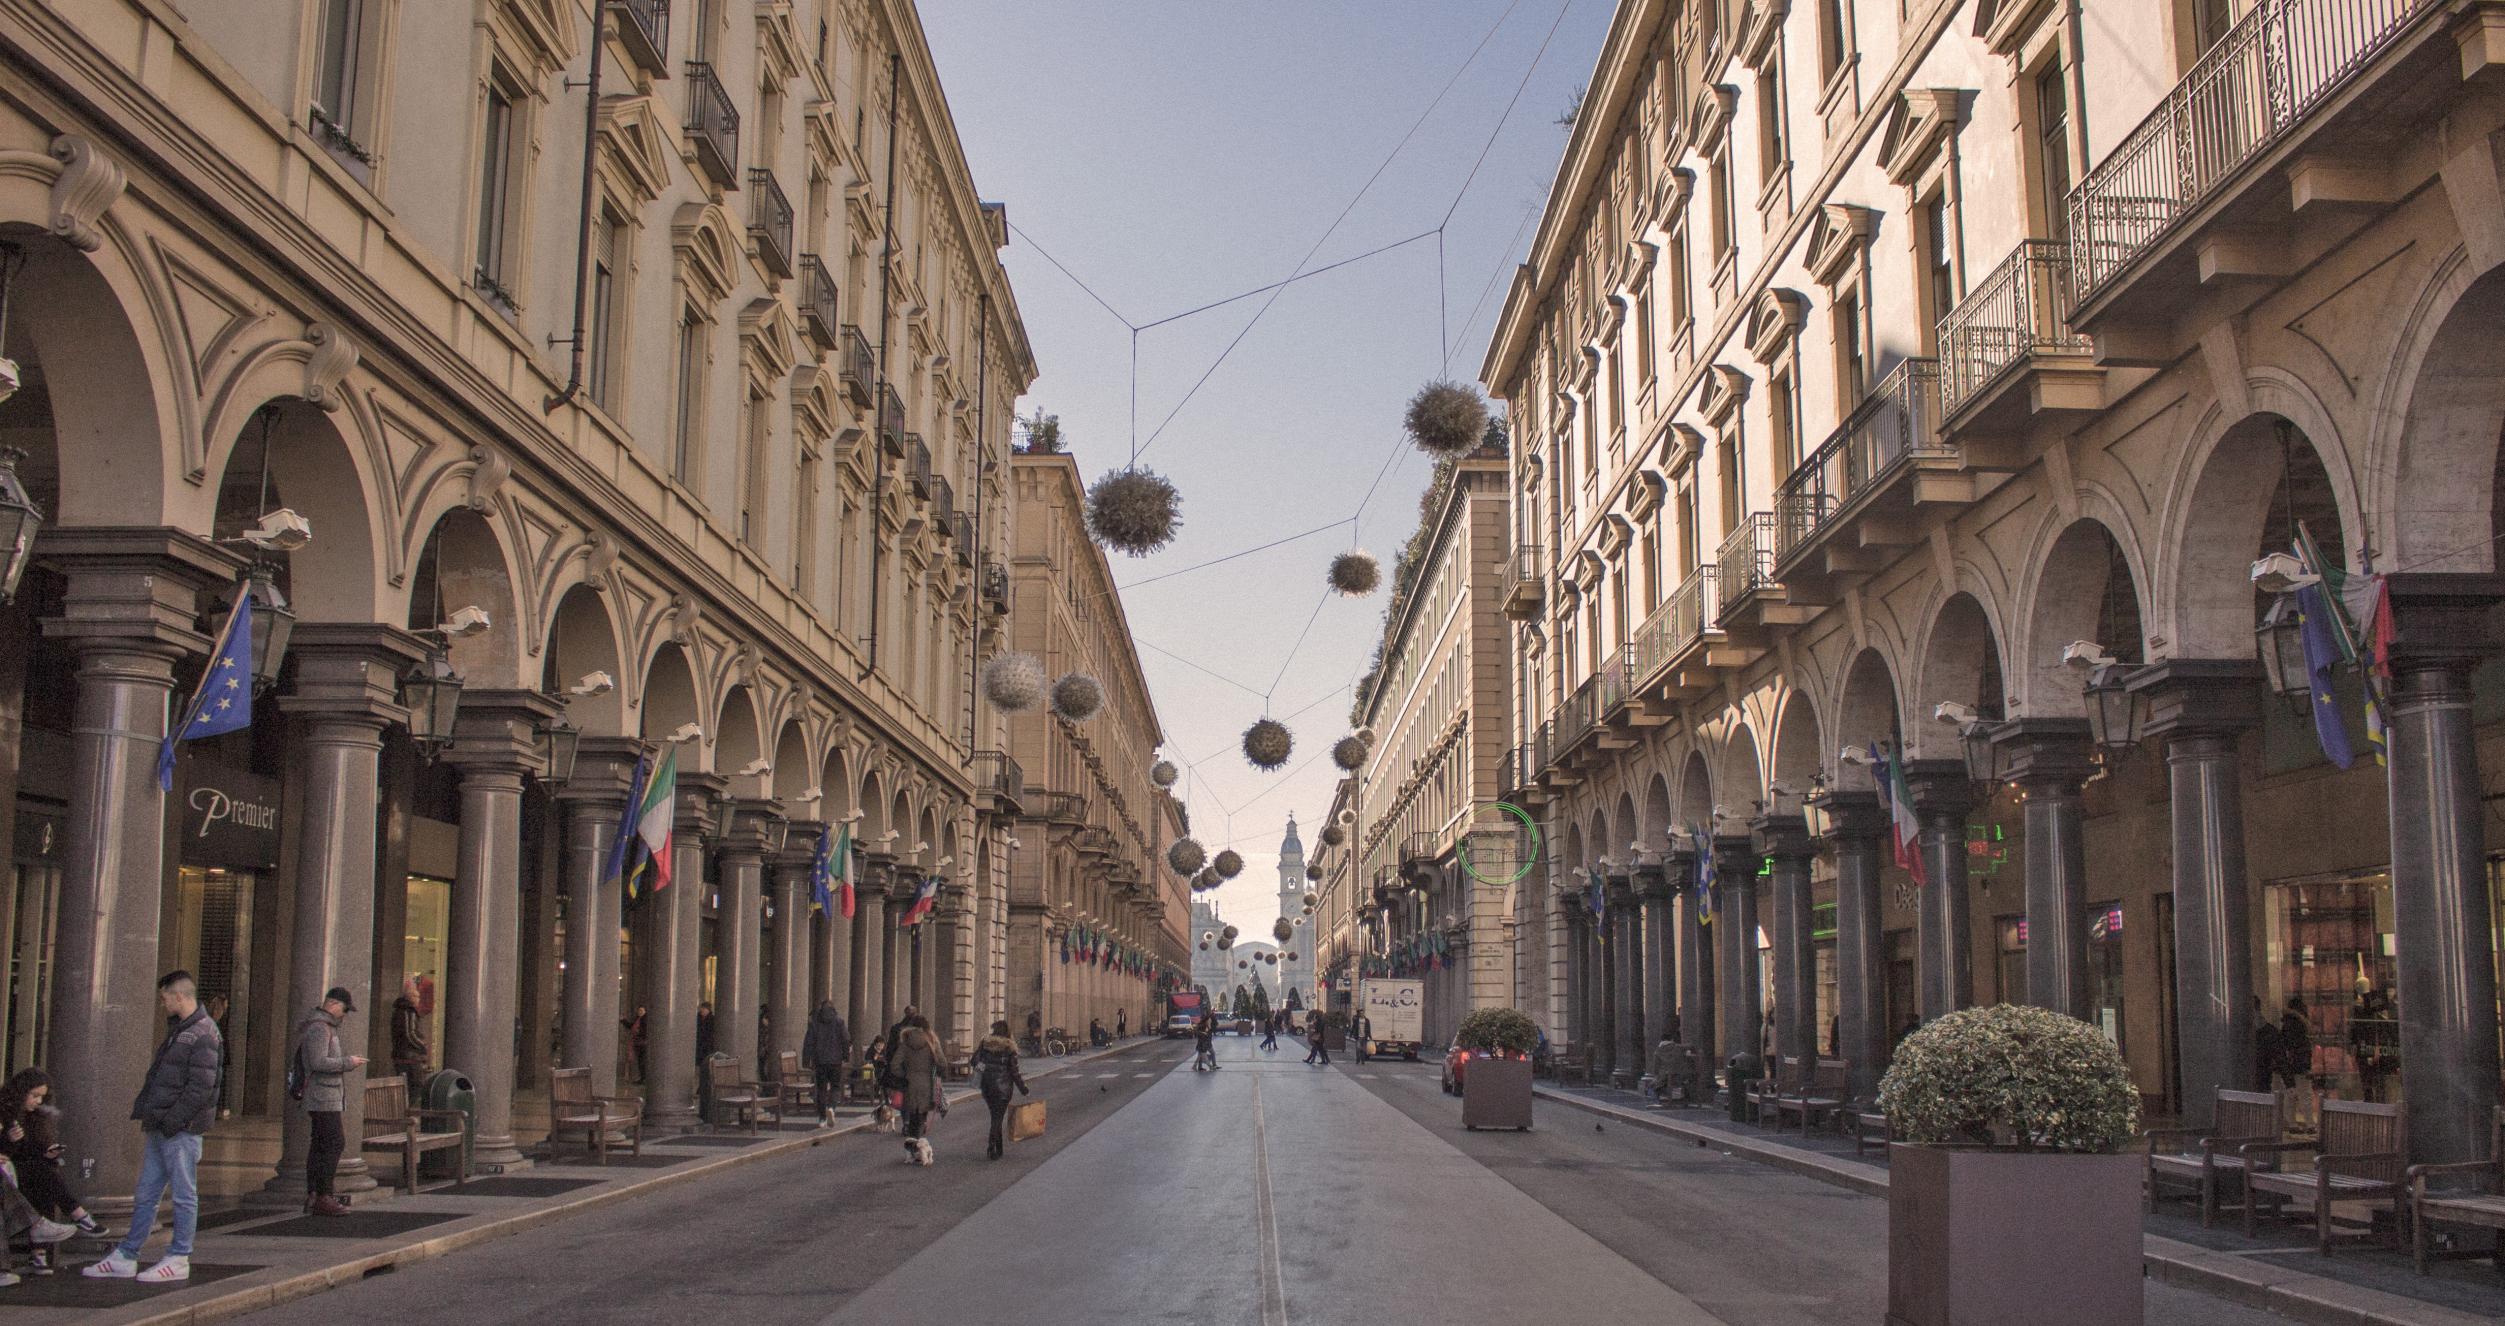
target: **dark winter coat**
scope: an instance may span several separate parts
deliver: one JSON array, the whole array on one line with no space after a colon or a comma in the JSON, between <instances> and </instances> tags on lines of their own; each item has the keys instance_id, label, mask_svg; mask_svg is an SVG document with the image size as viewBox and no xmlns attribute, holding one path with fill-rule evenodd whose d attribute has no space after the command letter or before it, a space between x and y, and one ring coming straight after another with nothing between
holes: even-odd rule
<instances>
[{"instance_id":1,"label":"dark winter coat","mask_svg":"<svg viewBox=\"0 0 2505 1326\"><path fill-rule=\"evenodd\" d=\"M940 1100L940 1048L936 1036L926 1028L912 1027L904 1031L891 1055L892 1070L903 1081L904 1107L908 1112L922 1112L934 1109Z\"/></svg>"},{"instance_id":2,"label":"dark winter coat","mask_svg":"<svg viewBox=\"0 0 2505 1326\"><path fill-rule=\"evenodd\" d=\"M309 1112L344 1112L346 1095L345 1074L356 1066L342 1046L338 1033L339 1021L325 1009L316 1006L299 1025L294 1050L301 1058L306 1073L303 1106Z\"/></svg>"},{"instance_id":3,"label":"dark winter coat","mask_svg":"<svg viewBox=\"0 0 2505 1326\"><path fill-rule=\"evenodd\" d=\"M973 1065L977 1072L981 1093L987 1101L998 1103L1009 1100L1012 1089L1024 1093L1028 1088L1020 1066L1017 1048L1013 1041L1004 1036L989 1036L980 1042L973 1058Z\"/></svg>"},{"instance_id":4,"label":"dark winter coat","mask_svg":"<svg viewBox=\"0 0 2505 1326\"><path fill-rule=\"evenodd\" d=\"M395 1063L423 1065L429 1059L429 1048L424 1038L425 1016L415 1000L404 994L395 999L392 1010L391 1037L391 1054Z\"/></svg>"},{"instance_id":5,"label":"dark winter coat","mask_svg":"<svg viewBox=\"0 0 2505 1326\"><path fill-rule=\"evenodd\" d=\"M223 1057L222 1038L216 1024L204 1008L196 1008L187 1018L169 1021L168 1034L157 1049L129 1116L149 1132L166 1138L185 1133L205 1134L214 1122Z\"/></svg>"},{"instance_id":6,"label":"dark winter coat","mask_svg":"<svg viewBox=\"0 0 2505 1326\"><path fill-rule=\"evenodd\" d=\"M13 1124L20 1129L21 1136L7 1145L8 1154L22 1174L38 1164L52 1162L54 1149L59 1145L58 1121L60 1112L49 1103L6 1117L0 1117L0 1131Z\"/></svg>"},{"instance_id":7,"label":"dark winter coat","mask_svg":"<svg viewBox=\"0 0 2505 1326\"><path fill-rule=\"evenodd\" d=\"M803 1064L807 1066L841 1067L848 1059L850 1052L848 1029L841 1015L830 1005L814 1010L801 1050Z\"/></svg>"}]
</instances>

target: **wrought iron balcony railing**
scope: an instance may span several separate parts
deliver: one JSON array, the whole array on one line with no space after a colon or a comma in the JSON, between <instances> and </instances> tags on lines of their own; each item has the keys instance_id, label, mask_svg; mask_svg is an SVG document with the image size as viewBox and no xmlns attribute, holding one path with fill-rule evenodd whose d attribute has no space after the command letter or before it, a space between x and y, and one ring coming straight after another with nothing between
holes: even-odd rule
<instances>
[{"instance_id":1,"label":"wrought iron balcony railing","mask_svg":"<svg viewBox=\"0 0 2505 1326\"><path fill-rule=\"evenodd\" d=\"M902 457L905 453L906 429L904 408L900 397L892 386L881 386L878 416L878 430L882 447L890 457Z\"/></svg>"},{"instance_id":2,"label":"wrought iron balcony railing","mask_svg":"<svg viewBox=\"0 0 2505 1326\"><path fill-rule=\"evenodd\" d=\"M1546 563L1542 548L1535 545L1522 545L1515 548L1507 561L1500 600L1508 610L1526 610L1538 604L1543 598Z\"/></svg>"},{"instance_id":3,"label":"wrought iron balcony railing","mask_svg":"<svg viewBox=\"0 0 2505 1326\"><path fill-rule=\"evenodd\" d=\"M839 364L839 378L841 386L857 406L866 408L870 403L876 374L874 357L870 345L858 326L847 324L842 328Z\"/></svg>"},{"instance_id":4,"label":"wrought iron balcony railing","mask_svg":"<svg viewBox=\"0 0 2505 1326\"><path fill-rule=\"evenodd\" d=\"M1835 516L1858 497L1884 480L1912 455L1946 451L1939 430L1939 374L1937 360L1908 358L1883 380L1830 437L1785 480L1776 497L1778 567L1785 565Z\"/></svg>"},{"instance_id":5,"label":"wrought iron balcony railing","mask_svg":"<svg viewBox=\"0 0 2505 1326\"><path fill-rule=\"evenodd\" d=\"M1774 587L1774 513L1757 512L1747 515L1724 541L1717 556L1717 577L1720 600L1717 622L1729 617L1753 595Z\"/></svg>"},{"instance_id":6,"label":"wrought iron balcony railing","mask_svg":"<svg viewBox=\"0 0 2505 1326\"><path fill-rule=\"evenodd\" d=\"M778 278L788 278L794 273L794 209L769 169L752 168L747 172L751 199L749 233L760 261Z\"/></svg>"},{"instance_id":7,"label":"wrought iron balcony railing","mask_svg":"<svg viewBox=\"0 0 2505 1326\"><path fill-rule=\"evenodd\" d=\"M2027 357L2038 353L2083 354L2090 349L2087 339L2070 331L2067 321L2074 299L2070 250L2056 241L2026 239L1941 320L1939 332L1942 417L1953 414Z\"/></svg>"},{"instance_id":8,"label":"wrought iron balcony railing","mask_svg":"<svg viewBox=\"0 0 2505 1326\"><path fill-rule=\"evenodd\" d=\"M667 0L618 0L614 7L621 13L617 30L620 41L636 64L648 74L666 77L670 6Z\"/></svg>"},{"instance_id":9,"label":"wrought iron balcony railing","mask_svg":"<svg viewBox=\"0 0 2505 1326\"><path fill-rule=\"evenodd\" d=\"M800 259L800 280L799 305L805 332L820 349L830 351L836 348L843 328L838 320L838 288L821 259L815 254L804 254Z\"/></svg>"},{"instance_id":10,"label":"wrought iron balcony railing","mask_svg":"<svg viewBox=\"0 0 2505 1326\"><path fill-rule=\"evenodd\" d=\"M907 433L904 439L904 449L907 462L906 472L911 491L915 496L927 499L931 497L933 476L931 454L927 446L917 434Z\"/></svg>"},{"instance_id":11,"label":"wrought iron balcony railing","mask_svg":"<svg viewBox=\"0 0 2505 1326\"><path fill-rule=\"evenodd\" d=\"M992 750L978 750L973 757L971 771L977 792L992 797L1013 812L1021 810L1025 791L1022 770L1017 761L1007 752Z\"/></svg>"},{"instance_id":12,"label":"wrought iron balcony railing","mask_svg":"<svg viewBox=\"0 0 2505 1326\"><path fill-rule=\"evenodd\" d=\"M685 66L690 98L685 127L693 146L698 163L715 185L730 190L738 186L740 114L733 100L709 63L691 60Z\"/></svg>"},{"instance_id":13,"label":"wrought iron balcony railing","mask_svg":"<svg viewBox=\"0 0 2505 1326\"><path fill-rule=\"evenodd\" d=\"M934 474L930 481L931 499L937 531L944 537L954 538L956 509L953 486L945 476Z\"/></svg>"}]
</instances>

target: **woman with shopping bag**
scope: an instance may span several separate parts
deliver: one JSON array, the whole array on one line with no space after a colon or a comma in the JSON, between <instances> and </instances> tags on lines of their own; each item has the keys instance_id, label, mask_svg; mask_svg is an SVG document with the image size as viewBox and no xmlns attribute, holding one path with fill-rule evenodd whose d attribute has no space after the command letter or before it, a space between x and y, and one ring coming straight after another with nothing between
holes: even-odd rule
<instances>
[{"instance_id":1,"label":"woman with shopping bag","mask_svg":"<svg viewBox=\"0 0 2505 1326\"><path fill-rule=\"evenodd\" d=\"M995 1161L1005 1154L1004 1122L1010 1107L1012 1087L1018 1094L1028 1094L1029 1087L1022 1073L1015 1043L1009 1036L1009 1025L1006 1020L997 1020L992 1026L990 1035L979 1043L973 1062L979 1077L980 1090L991 1115L987 1157Z\"/></svg>"}]
</instances>

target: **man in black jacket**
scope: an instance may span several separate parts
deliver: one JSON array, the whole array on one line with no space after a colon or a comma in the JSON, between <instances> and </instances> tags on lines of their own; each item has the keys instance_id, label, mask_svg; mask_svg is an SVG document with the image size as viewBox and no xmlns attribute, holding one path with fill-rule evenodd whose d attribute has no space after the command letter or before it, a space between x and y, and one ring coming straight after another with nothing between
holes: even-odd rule
<instances>
[{"instance_id":1,"label":"man in black jacket","mask_svg":"<svg viewBox=\"0 0 2505 1326\"><path fill-rule=\"evenodd\" d=\"M802 1062L814 1070L814 1099L822 1124L831 1126L842 1073L848 1061L851 1048L847 1026L832 1000L822 1001L814 1011L802 1047Z\"/></svg>"},{"instance_id":2,"label":"man in black jacket","mask_svg":"<svg viewBox=\"0 0 2505 1326\"><path fill-rule=\"evenodd\" d=\"M176 970L162 977L157 988L161 1009L168 1021L169 1033L157 1049L130 1116L142 1125L144 1149L129 1232L104 1260L86 1267L83 1274L93 1278L134 1278L151 1284L187 1281L198 1212L196 1176L203 1136L214 1121L224 1047L216 1024L199 1005L195 980L188 971ZM135 1260L151 1233L157 1204L170 1186L174 1205L172 1239L164 1258L143 1272Z\"/></svg>"}]
</instances>

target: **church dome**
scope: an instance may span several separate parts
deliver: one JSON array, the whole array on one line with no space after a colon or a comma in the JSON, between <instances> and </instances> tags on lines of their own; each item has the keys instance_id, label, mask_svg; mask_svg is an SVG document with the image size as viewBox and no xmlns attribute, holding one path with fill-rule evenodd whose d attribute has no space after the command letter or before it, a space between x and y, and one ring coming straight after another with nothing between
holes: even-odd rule
<instances>
[{"instance_id":1,"label":"church dome","mask_svg":"<svg viewBox=\"0 0 2505 1326\"><path fill-rule=\"evenodd\" d=\"M1285 834L1280 847L1280 855L1284 858L1292 855L1298 857L1302 855L1302 846L1292 812L1289 817Z\"/></svg>"}]
</instances>

